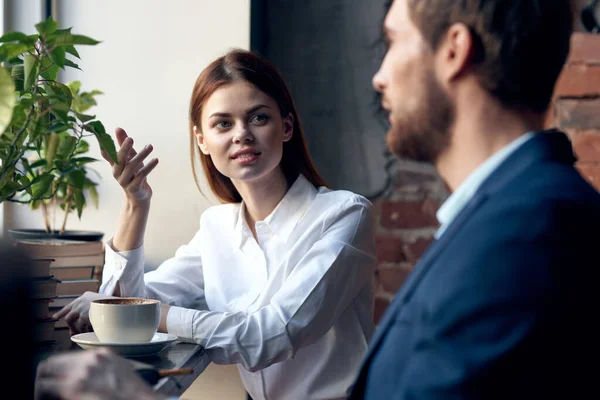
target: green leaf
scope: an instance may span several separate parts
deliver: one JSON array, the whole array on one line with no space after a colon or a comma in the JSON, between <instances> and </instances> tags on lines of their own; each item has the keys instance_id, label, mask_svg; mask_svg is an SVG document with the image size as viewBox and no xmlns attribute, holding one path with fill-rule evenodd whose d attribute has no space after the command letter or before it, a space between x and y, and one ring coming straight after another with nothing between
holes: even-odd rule
<instances>
[{"instance_id":1,"label":"green leaf","mask_svg":"<svg viewBox=\"0 0 600 400\"><path fill-rule=\"evenodd\" d=\"M20 190L21 186L21 184L12 180L8 180L4 185L2 185L0 192L0 200L3 200L12 196L18 191Z\"/></svg>"},{"instance_id":2,"label":"green leaf","mask_svg":"<svg viewBox=\"0 0 600 400\"><path fill-rule=\"evenodd\" d=\"M12 42L14 41L26 44L34 44L35 42L27 35L23 33L19 32L9 32L0 37L0 42L4 43L5 42Z\"/></svg>"},{"instance_id":3,"label":"green leaf","mask_svg":"<svg viewBox=\"0 0 600 400\"><path fill-rule=\"evenodd\" d=\"M66 51L64 46L58 46L53 49L53 50L49 55L51 60L59 67L64 69L65 64L66 60Z\"/></svg>"},{"instance_id":4,"label":"green leaf","mask_svg":"<svg viewBox=\"0 0 600 400\"><path fill-rule=\"evenodd\" d=\"M51 34L47 36L47 42L53 44L51 45L59 46L72 45L72 36L71 32L70 32L72 28L68 28L66 29L57 29Z\"/></svg>"},{"instance_id":5,"label":"green leaf","mask_svg":"<svg viewBox=\"0 0 600 400\"><path fill-rule=\"evenodd\" d=\"M81 86L81 82L77 80L73 81L66 83L66 85L70 90L73 96L79 93Z\"/></svg>"},{"instance_id":6,"label":"green leaf","mask_svg":"<svg viewBox=\"0 0 600 400\"><path fill-rule=\"evenodd\" d=\"M64 158L68 158L75 149L77 142L77 138L70 136L66 135L68 136L63 137L61 141L60 142L60 146L57 154Z\"/></svg>"},{"instance_id":7,"label":"green leaf","mask_svg":"<svg viewBox=\"0 0 600 400\"><path fill-rule=\"evenodd\" d=\"M15 91L19 92L23 92L24 90L24 80L25 78L24 67L25 66L21 65L20 66L16 66L12 67L11 72L11 76L13 79L15 86Z\"/></svg>"},{"instance_id":8,"label":"green leaf","mask_svg":"<svg viewBox=\"0 0 600 400\"><path fill-rule=\"evenodd\" d=\"M98 193L95 185L93 186L91 186L88 188L90 196L95 207L96 208L98 208L99 204L98 198L99 199Z\"/></svg>"},{"instance_id":9,"label":"green leaf","mask_svg":"<svg viewBox=\"0 0 600 400\"><path fill-rule=\"evenodd\" d=\"M28 161L25 157L21 157L20 161L23 166L29 175L34 175L34 173L31 166L30 167L29 159Z\"/></svg>"},{"instance_id":10,"label":"green leaf","mask_svg":"<svg viewBox=\"0 0 600 400\"><path fill-rule=\"evenodd\" d=\"M45 37L56 31L58 27L58 23L51 18L53 17L49 17L49 18L35 25L36 29L39 33L41 36Z\"/></svg>"},{"instance_id":11,"label":"green leaf","mask_svg":"<svg viewBox=\"0 0 600 400\"><path fill-rule=\"evenodd\" d=\"M48 164L51 165L54 160L60 141L60 136L56 133L54 132L50 134L50 135L46 149L46 153L45 157Z\"/></svg>"},{"instance_id":12,"label":"green leaf","mask_svg":"<svg viewBox=\"0 0 600 400\"><path fill-rule=\"evenodd\" d=\"M35 47L22 43L5 43L0 46L0 61L8 61L13 59L21 54L33 49Z\"/></svg>"},{"instance_id":13,"label":"green leaf","mask_svg":"<svg viewBox=\"0 0 600 400\"><path fill-rule=\"evenodd\" d=\"M12 119L10 123L11 128L15 130L15 131L22 128L27 118L27 114L25 110L25 107L17 103L13 111ZM4 98L4 96L0 94L0 98ZM0 82L3 80L0 78ZM0 110L0 116L2 113ZM1 129L0 132L4 132ZM0 74L1 76L1 71ZM0 85L1 87L1 82ZM1 88L0 91L1 93ZM0 109L1 111L1 106Z\"/></svg>"},{"instance_id":14,"label":"green leaf","mask_svg":"<svg viewBox=\"0 0 600 400\"><path fill-rule=\"evenodd\" d=\"M95 45L101 43L101 42L89 37L82 35L74 34L76 35L72 35L72 38L73 42L69 44L80 45Z\"/></svg>"},{"instance_id":15,"label":"green leaf","mask_svg":"<svg viewBox=\"0 0 600 400\"><path fill-rule=\"evenodd\" d=\"M39 63L33 55L29 54L25 54L24 57L24 91L29 92L35 84L37 80Z\"/></svg>"},{"instance_id":16,"label":"green leaf","mask_svg":"<svg viewBox=\"0 0 600 400\"><path fill-rule=\"evenodd\" d=\"M91 115L81 114L76 112L75 114L80 121L84 123L92 120L96 118L96 116L95 115Z\"/></svg>"},{"instance_id":17,"label":"green leaf","mask_svg":"<svg viewBox=\"0 0 600 400\"><path fill-rule=\"evenodd\" d=\"M19 97L18 100L20 104L28 108L32 106L34 102L33 98L30 93L25 93L25 94Z\"/></svg>"},{"instance_id":18,"label":"green leaf","mask_svg":"<svg viewBox=\"0 0 600 400\"><path fill-rule=\"evenodd\" d=\"M75 157L77 158L73 158L72 161L73 162L79 165L83 165L88 163L100 161L98 159L90 157Z\"/></svg>"},{"instance_id":19,"label":"green leaf","mask_svg":"<svg viewBox=\"0 0 600 400\"><path fill-rule=\"evenodd\" d=\"M32 187L32 196L34 199L38 199L46 194L50 188L52 183L54 179L54 176L50 174L44 174L39 176L34 179Z\"/></svg>"},{"instance_id":20,"label":"green leaf","mask_svg":"<svg viewBox=\"0 0 600 400\"><path fill-rule=\"evenodd\" d=\"M89 151L89 144L88 142L84 140L80 140L77 146L77 148L75 152L76 155L85 153Z\"/></svg>"},{"instance_id":21,"label":"green leaf","mask_svg":"<svg viewBox=\"0 0 600 400\"><path fill-rule=\"evenodd\" d=\"M0 135L5 131L12 119L16 101L15 90L15 86L13 80L6 68L0 67Z\"/></svg>"},{"instance_id":22,"label":"green leaf","mask_svg":"<svg viewBox=\"0 0 600 400\"><path fill-rule=\"evenodd\" d=\"M118 164L116 148L113 140L111 136L107 134L105 129L103 125L100 121L92 121L85 125L84 129L89 132L94 133L97 139L101 149L106 153L113 162Z\"/></svg>"},{"instance_id":23,"label":"green leaf","mask_svg":"<svg viewBox=\"0 0 600 400\"><path fill-rule=\"evenodd\" d=\"M42 66L40 75L45 79L50 81L54 81L56 80L58 75L59 67L58 65L54 64L50 58L44 58L42 62Z\"/></svg>"},{"instance_id":24,"label":"green leaf","mask_svg":"<svg viewBox=\"0 0 600 400\"><path fill-rule=\"evenodd\" d=\"M47 166L48 163L47 162L45 159L39 159L31 164L31 168L33 169L34 168L43 167Z\"/></svg>"},{"instance_id":25,"label":"green leaf","mask_svg":"<svg viewBox=\"0 0 600 400\"><path fill-rule=\"evenodd\" d=\"M56 103L52 108L51 115L55 118L60 120L61 121L66 122L68 118L68 114L69 108L63 103Z\"/></svg>"},{"instance_id":26,"label":"green leaf","mask_svg":"<svg viewBox=\"0 0 600 400\"><path fill-rule=\"evenodd\" d=\"M64 60L64 65L75 69L81 70L81 69L78 65L71 61L67 59Z\"/></svg>"},{"instance_id":27,"label":"green leaf","mask_svg":"<svg viewBox=\"0 0 600 400\"><path fill-rule=\"evenodd\" d=\"M30 185L31 181L25 176L20 176L18 179L21 184L21 186L19 190L26 190L27 193L31 195L33 195L33 193Z\"/></svg>"},{"instance_id":28,"label":"green leaf","mask_svg":"<svg viewBox=\"0 0 600 400\"><path fill-rule=\"evenodd\" d=\"M74 193L75 204L77 209L78 217L80 220L82 212L86 202L82 190L75 190Z\"/></svg>"},{"instance_id":29,"label":"green leaf","mask_svg":"<svg viewBox=\"0 0 600 400\"><path fill-rule=\"evenodd\" d=\"M87 131L96 134L106 134L106 132L105 128L101 122L99 121L92 121L85 125L84 128Z\"/></svg>"},{"instance_id":30,"label":"green leaf","mask_svg":"<svg viewBox=\"0 0 600 400\"><path fill-rule=\"evenodd\" d=\"M81 170L73 170L69 175L69 183L73 186L81 190L84 186L85 180L85 172Z\"/></svg>"},{"instance_id":31,"label":"green leaf","mask_svg":"<svg viewBox=\"0 0 600 400\"><path fill-rule=\"evenodd\" d=\"M64 132L72 127L70 124L67 124L57 121L53 123L53 124L49 129L50 132L55 132L59 133Z\"/></svg>"},{"instance_id":32,"label":"green leaf","mask_svg":"<svg viewBox=\"0 0 600 400\"><path fill-rule=\"evenodd\" d=\"M105 93L99 90L91 90L93 91L88 94L91 96L102 95Z\"/></svg>"},{"instance_id":33,"label":"green leaf","mask_svg":"<svg viewBox=\"0 0 600 400\"><path fill-rule=\"evenodd\" d=\"M34 200L29 203L29 205L31 210L36 210L40 207L41 203L42 202L38 200Z\"/></svg>"},{"instance_id":34,"label":"green leaf","mask_svg":"<svg viewBox=\"0 0 600 400\"><path fill-rule=\"evenodd\" d=\"M72 45L66 45L65 48L66 52L74 56L79 59L81 59L81 58L75 47Z\"/></svg>"}]
</instances>

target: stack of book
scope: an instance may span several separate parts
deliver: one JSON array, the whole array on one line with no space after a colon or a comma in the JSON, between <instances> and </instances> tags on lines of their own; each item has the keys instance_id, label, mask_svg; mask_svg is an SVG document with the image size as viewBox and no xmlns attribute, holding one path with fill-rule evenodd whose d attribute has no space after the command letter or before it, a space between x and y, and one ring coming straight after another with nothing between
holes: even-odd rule
<instances>
[{"instance_id":1,"label":"stack of book","mask_svg":"<svg viewBox=\"0 0 600 400\"><path fill-rule=\"evenodd\" d=\"M14 241L16 246L24 250L29 257L40 270L35 272L36 290L36 302L39 302L39 311L47 314L45 329L39 332L46 331L52 332L58 351L71 347L69 330L64 317L57 320L50 317L68 304L87 291L97 292L99 289L101 272L104 262L104 250L102 241L78 241L77 240L53 239L19 239ZM47 271L43 271L42 260L50 260L50 263L46 265Z\"/></svg>"},{"instance_id":2,"label":"stack of book","mask_svg":"<svg viewBox=\"0 0 600 400\"><path fill-rule=\"evenodd\" d=\"M57 319L52 318L53 313L50 310L50 303L56 298L57 286L60 280L50 273L50 265L54 260L50 258L33 258L30 263L31 269L29 276L31 276L33 282L32 287L33 304L35 320L34 341L37 352L50 352L54 350L57 344L54 332Z\"/></svg>"}]
</instances>

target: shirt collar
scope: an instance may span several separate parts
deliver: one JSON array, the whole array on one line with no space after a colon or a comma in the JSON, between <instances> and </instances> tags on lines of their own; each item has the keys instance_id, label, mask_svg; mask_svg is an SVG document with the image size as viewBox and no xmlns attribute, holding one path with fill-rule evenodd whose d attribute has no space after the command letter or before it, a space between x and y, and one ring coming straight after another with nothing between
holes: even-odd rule
<instances>
[{"instance_id":1,"label":"shirt collar","mask_svg":"<svg viewBox=\"0 0 600 400\"><path fill-rule=\"evenodd\" d=\"M304 214L317 194L317 189L301 173L269 216L262 222L269 228L272 233L284 242L286 242L293 229ZM235 231L236 238L235 239L237 248L239 248L244 244L245 240L252 236L251 232L244 217L245 207L243 201L239 208Z\"/></svg>"},{"instance_id":2,"label":"shirt collar","mask_svg":"<svg viewBox=\"0 0 600 400\"><path fill-rule=\"evenodd\" d=\"M519 137L484 161L477 169L470 174L467 178L442 205L438 210L436 214L440 227L436 233L434 238L438 239L454 219L472 198L483 183L502 163L506 158L514 152L526 142L534 136L534 133L530 132Z\"/></svg>"}]
</instances>

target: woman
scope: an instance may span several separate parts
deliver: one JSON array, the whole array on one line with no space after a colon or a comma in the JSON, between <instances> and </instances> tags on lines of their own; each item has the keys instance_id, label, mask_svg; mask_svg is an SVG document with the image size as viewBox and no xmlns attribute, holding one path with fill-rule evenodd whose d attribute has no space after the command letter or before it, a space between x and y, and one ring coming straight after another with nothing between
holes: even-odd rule
<instances>
[{"instance_id":1,"label":"woman","mask_svg":"<svg viewBox=\"0 0 600 400\"><path fill-rule=\"evenodd\" d=\"M213 362L221 364L238 364L244 385L254 399L339 399L347 396L367 347L372 330L372 280L375 264L370 202L351 192L329 190L311 162L297 113L285 82L269 62L250 52L234 50L210 64L197 78L190 105L190 137L192 166L198 153L211 190L226 204L210 207L202 214L199 230L190 243L178 249L174 258L167 260L155 271L144 274L143 239L152 193L146 178L159 161L155 159L143 164L153 149L148 145L136 154L132 141L123 130L117 130L119 164L113 166L113 175L125 191L125 199L115 236L108 242L101 294L157 298L163 303L159 331L174 334L182 339L203 345ZM89 329L88 310L93 294L85 294L60 312L74 332Z\"/></svg>"}]
</instances>

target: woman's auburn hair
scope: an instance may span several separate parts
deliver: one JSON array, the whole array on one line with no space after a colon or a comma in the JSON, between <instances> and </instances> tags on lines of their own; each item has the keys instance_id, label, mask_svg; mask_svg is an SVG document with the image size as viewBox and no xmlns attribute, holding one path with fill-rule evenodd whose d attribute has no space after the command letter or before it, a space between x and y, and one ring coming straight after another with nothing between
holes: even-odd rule
<instances>
[{"instance_id":1,"label":"woman's auburn hair","mask_svg":"<svg viewBox=\"0 0 600 400\"><path fill-rule=\"evenodd\" d=\"M293 115L293 133L291 139L283 144L283 153L280 165L289 184L293 183L300 174L304 175L315 187L328 186L317 171L310 157L298 114L289 90L282 76L270 62L253 52L238 49L234 49L214 61L202 71L195 83L190 103L190 155L195 184L202 193L197 174L196 164L198 155L207 180L213 193L224 203L238 203L243 200L230 179L218 171L209 155L205 155L199 148L194 132L194 127L201 132L201 116L204 105L211 95L219 88L230 83L242 81L250 83L273 99L277 103L282 117Z\"/></svg>"}]
</instances>

